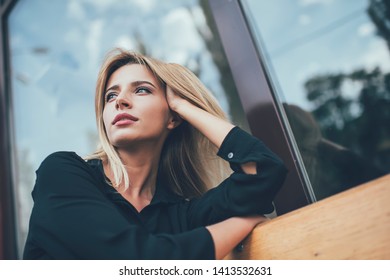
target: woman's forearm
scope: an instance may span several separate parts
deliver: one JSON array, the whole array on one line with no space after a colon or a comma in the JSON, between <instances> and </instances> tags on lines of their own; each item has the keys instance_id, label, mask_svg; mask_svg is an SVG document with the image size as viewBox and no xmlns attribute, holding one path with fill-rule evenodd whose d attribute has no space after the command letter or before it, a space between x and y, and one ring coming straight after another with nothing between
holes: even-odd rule
<instances>
[{"instance_id":1,"label":"woman's forearm","mask_svg":"<svg viewBox=\"0 0 390 280\"><path fill-rule=\"evenodd\" d=\"M215 253L216 259L222 259L240 243L253 229L256 225L260 223L269 220L262 216L254 216L252 217L233 217L216 224L212 225L206 227L209 231L213 239L215 248Z\"/></svg>"},{"instance_id":2,"label":"woman's forearm","mask_svg":"<svg viewBox=\"0 0 390 280\"><path fill-rule=\"evenodd\" d=\"M195 106L186 100L181 99L177 101L173 110L180 115L180 117L188 122L199 131L207 138L219 149L223 141L229 132L234 126L234 125L227 121L217 117L205 111L200 108ZM248 162L240 165L244 173L249 174L256 174L256 164L253 162Z\"/></svg>"}]
</instances>

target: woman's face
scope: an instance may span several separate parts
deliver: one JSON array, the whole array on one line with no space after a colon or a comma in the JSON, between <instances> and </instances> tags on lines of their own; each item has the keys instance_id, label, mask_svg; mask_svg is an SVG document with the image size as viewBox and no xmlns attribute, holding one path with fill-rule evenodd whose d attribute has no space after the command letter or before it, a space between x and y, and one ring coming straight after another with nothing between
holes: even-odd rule
<instances>
[{"instance_id":1,"label":"woman's face","mask_svg":"<svg viewBox=\"0 0 390 280\"><path fill-rule=\"evenodd\" d=\"M105 106L103 112L103 119L107 135L109 140L112 145L118 148L135 147L134 144L149 143L154 145L158 143L162 144L168 134L169 130L174 128L173 123L173 118L166 100L164 89L154 76L149 69L142 65L136 64L132 64L123 66L115 71L111 76L108 81L104 97Z\"/></svg>"}]
</instances>

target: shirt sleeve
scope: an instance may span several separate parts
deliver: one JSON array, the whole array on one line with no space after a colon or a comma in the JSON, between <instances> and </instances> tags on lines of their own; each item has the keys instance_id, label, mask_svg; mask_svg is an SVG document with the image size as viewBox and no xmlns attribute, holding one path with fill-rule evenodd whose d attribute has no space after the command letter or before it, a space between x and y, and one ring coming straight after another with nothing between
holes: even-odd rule
<instances>
[{"instance_id":1,"label":"shirt sleeve","mask_svg":"<svg viewBox=\"0 0 390 280\"><path fill-rule=\"evenodd\" d=\"M29 234L24 253L24 259L39 258L28 245L34 244L49 256L55 259L215 259L214 245L210 234L207 229L203 227L194 229L180 234L151 234L139 223L130 223L99 189L95 175L80 157L74 153L64 152L59 152L51 155L44 160L37 172L37 180L33 191L34 205L31 216Z\"/></svg>"},{"instance_id":2,"label":"shirt sleeve","mask_svg":"<svg viewBox=\"0 0 390 280\"><path fill-rule=\"evenodd\" d=\"M245 216L257 214L266 214L270 213L274 210L273 199L281 187L287 174L287 170L281 159L269 149L258 139L252 136L238 127L234 127L225 138L218 152L218 156L228 161L233 172L231 175L218 186L205 193L201 198L189 201L188 213L189 225L193 227L212 224L234 216ZM247 162L256 162L257 174L246 174L242 170L240 165Z\"/></svg>"}]
</instances>

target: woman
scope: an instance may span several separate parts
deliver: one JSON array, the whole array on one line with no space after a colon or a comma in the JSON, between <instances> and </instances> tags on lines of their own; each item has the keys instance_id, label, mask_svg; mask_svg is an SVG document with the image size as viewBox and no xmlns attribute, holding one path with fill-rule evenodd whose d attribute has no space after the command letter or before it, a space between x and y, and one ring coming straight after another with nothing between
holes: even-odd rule
<instances>
[{"instance_id":1,"label":"woman","mask_svg":"<svg viewBox=\"0 0 390 280\"><path fill-rule=\"evenodd\" d=\"M57 152L47 157L37 171L37 179L33 192L34 204L24 254L25 259L219 259L227 254L259 223L266 219L262 215L273 211L272 200L283 182L286 170L282 162L258 140L228 122L219 106L195 75L180 65L166 63L137 54L117 49L107 57L100 71L97 83L95 105L101 148L85 160L71 152ZM226 160L234 172L218 186L207 191L223 173Z\"/></svg>"}]
</instances>

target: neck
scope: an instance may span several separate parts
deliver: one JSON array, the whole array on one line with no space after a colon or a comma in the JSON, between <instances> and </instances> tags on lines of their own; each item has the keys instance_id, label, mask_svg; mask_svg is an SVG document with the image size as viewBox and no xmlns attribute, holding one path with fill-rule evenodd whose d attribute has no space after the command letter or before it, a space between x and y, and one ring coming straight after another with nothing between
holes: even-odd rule
<instances>
[{"instance_id":1,"label":"neck","mask_svg":"<svg viewBox=\"0 0 390 280\"><path fill-rule=\"evenodd\" d=\"M118 191L135 206L135 204L140 204L136 201L142 201L147 204L146 202L150 202L154 194L160 157L162 148L162 144L157 146L156 143L148 145L145 143L141 146L132 145L132 148L120 149L117 150L122 162L125 166L130 182L130 184L126 190L124 185L118 186ZM107 177L113 182L113 176L108 163L104 163L104 169Z\"/></svg>"}]
</instances>

